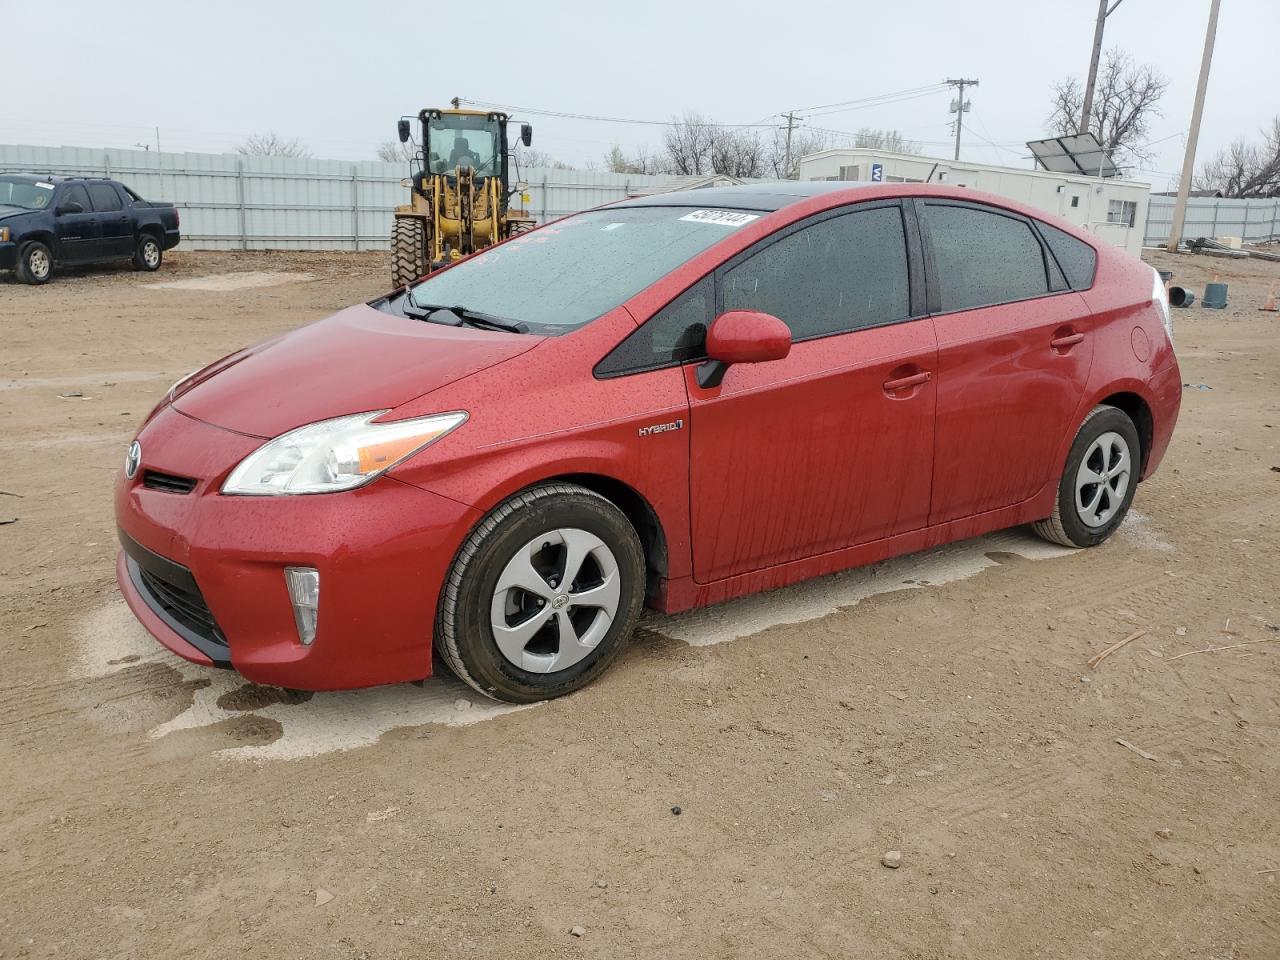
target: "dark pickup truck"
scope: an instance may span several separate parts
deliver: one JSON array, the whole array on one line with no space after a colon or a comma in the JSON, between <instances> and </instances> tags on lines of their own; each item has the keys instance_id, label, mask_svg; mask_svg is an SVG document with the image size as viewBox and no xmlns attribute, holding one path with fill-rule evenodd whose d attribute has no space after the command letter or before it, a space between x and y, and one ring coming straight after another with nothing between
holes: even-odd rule
<instances>
[{"instance_id":1,"label":"dark pickup truck","mask_svg":"<svg viewBox=\"0 0 1280 960\"><path fill-rule=\"evenodd\" d=\"M18 278L28 284L46 284L58 266L130 259L137 270L154 271L160 267L164 251L173 247L180 241L178 211L170 204L145 201L123 184L104 178L0 174L0 270L15 270Z\"/></svg>"}]
</instances>

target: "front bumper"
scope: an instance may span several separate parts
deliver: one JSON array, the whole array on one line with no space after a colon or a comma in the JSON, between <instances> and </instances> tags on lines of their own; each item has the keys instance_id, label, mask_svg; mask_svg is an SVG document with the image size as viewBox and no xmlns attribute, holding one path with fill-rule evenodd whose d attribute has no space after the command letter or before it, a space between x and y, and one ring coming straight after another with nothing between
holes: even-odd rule
<instances>
[{"instance_id":1,"label":"front bumper","mask_svg":"<svg viewBox=\"0 0 1280 960\"><path fill-rule=\"evenodd\" d=\"M307 690L343 689L420 679L429 675L436 604L456 548L481 516L475 509L387 477L346 493L276 497L223 496L217 491L230 470L262 441L211 426L164 406L139 433L143 462L132 480L120 473L114 496L123 549L116 568L121 594L147 630L172 651L196 663L231 666L250 681ZM312 566L321 572L317 638L309 647L300 644L284 577L285 566ZM154 473L196 480L190 493L178 493L171 482L158 482ZM202 601L209 616L206 624L193 598Z\"/></svg>"},{"instance_id":2,"label":"front bumper","mask_svg":"<svg viewBox=\"0 0 1280 960\"><path fill-rule=\"evenodd\" d=\"M8 241L4 242L0 242L0 270L11 270L16 268L17 260L17 244L13 241Z\"/></svg>"}]
</instances>

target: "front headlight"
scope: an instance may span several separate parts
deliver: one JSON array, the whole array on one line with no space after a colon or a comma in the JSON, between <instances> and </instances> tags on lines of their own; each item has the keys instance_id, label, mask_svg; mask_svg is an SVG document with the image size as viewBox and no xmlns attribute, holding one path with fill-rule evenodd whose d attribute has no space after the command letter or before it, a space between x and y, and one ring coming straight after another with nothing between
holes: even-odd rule
<instances>
[{"instance_id":1,"label":"front headlight","mask_svg":"<svg viewBox=\"0 0 1280 960\"><path fill-rule=\"evenodd\" d=\"M468 418L465 412L454 412L415 419L376 424L371 422L389 411L383 410L326 420L299 428L268 442L244 459L232 472L220 490L225 495L278 495L323 493L347 490L363 485L461 425Z\"/></svg>"},{"instance_id":2,"label":"front headlight","mask_svg":"<svg viewBox=\"0 0 1280 960\"><path fill-rule=\"evenodd\" d=\"M0 230L0 242L8 242L10 239L10 235L9 228L3 226Z\"/></svg>"}]
</instances>

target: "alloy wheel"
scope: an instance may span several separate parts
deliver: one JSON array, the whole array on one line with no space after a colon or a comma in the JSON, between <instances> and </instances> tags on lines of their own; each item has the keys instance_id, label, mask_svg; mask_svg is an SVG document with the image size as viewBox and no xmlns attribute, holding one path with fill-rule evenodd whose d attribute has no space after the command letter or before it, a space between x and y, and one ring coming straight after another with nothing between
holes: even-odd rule
<instances>
[{"instance_id":1,"label":"alloy wheel","mask_svg":"<svg viewBox=\"0 0 1280 960\"><path fill-rule=\"evenodd\" d=\"M1083 523L1092 528L1102 527L1113 518L1122 505L1131 479L1131 456L1128 443L1119 433L1108 431L1097 437L1089 447L1079 466L1076 478L1075 503L1078 516Z\"/></svg>"},{"instance_id":2,"label":"alloy wheel","mask_svg":"<svg viewBox=\"0 0 1280 960\"><path fill-rule=\"evenodd\" d=\"M50 257L43 248L31 251L28 257L28 267L31 275L39 279L43 279L48 276L51 265Z\"/></svg>"},{"instance_id":3,"label":"alloy wheel","mask_svg":"<svg viewBox=\"0 0 1280 960\"><path fill-rule=\"evenodd\" d=\"M559 528L533 539L516 551L499 576L491 603L491 626L496 644L504 657L515 666L532 673L550 673L567 669L587 657L608 632L618 612L621 597L619 565L612 551L598 536L581 529Z\"/></svg>"}]
</instances>

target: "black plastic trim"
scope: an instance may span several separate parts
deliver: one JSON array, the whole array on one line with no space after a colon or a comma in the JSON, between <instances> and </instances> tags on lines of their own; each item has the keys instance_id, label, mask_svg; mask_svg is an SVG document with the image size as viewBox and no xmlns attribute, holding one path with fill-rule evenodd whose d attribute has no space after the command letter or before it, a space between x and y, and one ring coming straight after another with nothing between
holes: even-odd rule
<instances>
[{"instance_id":1,"label":"black plastic trim","mask_svg":"<svg viewBox=\"0 0 1280 960\"><path fill-rule=\"evenodd\" d=\"M148 576L194 596L204 603L194 577L188 569L151 551L137 542L122 530L118 530L119 539L126 556L126 568L132 584L147 606L171 629L185 641L209 658L216 667L231 668L229 647L215 624L215 638L203 635L178 619L165 607L147 580Z\"/></svg>"}]
</instances>

